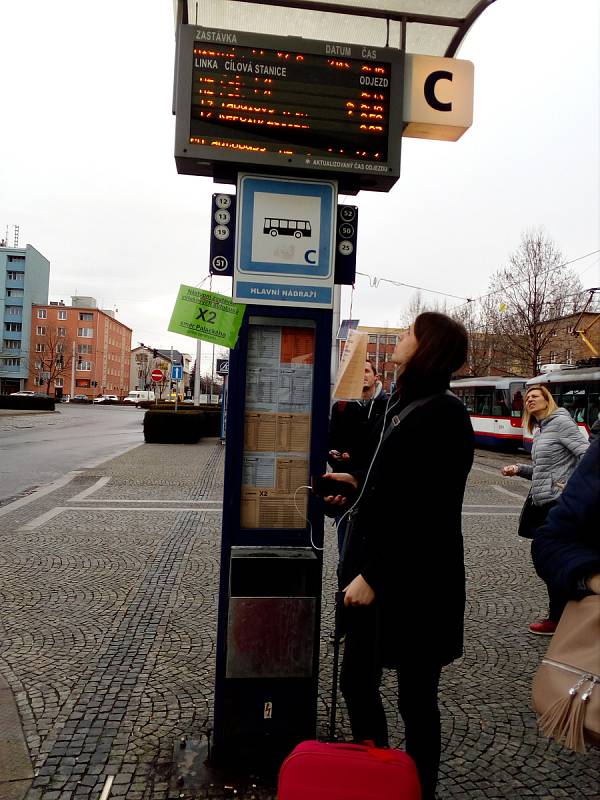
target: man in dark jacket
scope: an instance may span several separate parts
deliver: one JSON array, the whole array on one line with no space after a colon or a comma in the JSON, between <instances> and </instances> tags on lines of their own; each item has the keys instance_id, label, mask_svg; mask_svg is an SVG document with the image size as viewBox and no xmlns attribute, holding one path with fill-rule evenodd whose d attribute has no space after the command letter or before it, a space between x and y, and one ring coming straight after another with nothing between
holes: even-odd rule
<instances>
[{"instance_id":1,"label":"man in dark jacket","mask_svg":"<svg viewBox=\"0 0 600 800\"><path fill-rule=\"evenodd\" d=\"M580 599L588 594L600 594L600 439L596 438L591 444L566 486L556 505L551 510L543 527L537 532L532 544L532 555L535 568L542 579L552 588L571 599Z\"/></svg>"},{"instance_id":2,"label":"man in dark jacket","mask_svg":"<svg viewBox=\"0 0 600 800\"><path fill-rule=\"evenodd\" d=\"M339 401L332 407L329 432L329 447L328 462L334 471L346 471L367 468L375 450L376 442L371 434L376 424L385 414L388 397L370 360L366 360L365 365L362 395L359 400ZM348 517L342 516L338 521L337 531L338 541L338 552L342 551Z\"/></svg>"},{"instance_id":3,"label":"man in dark jacket","mask_svg":"<svg viewBox=\"0 0 600 800\"><path fill-rule=\"evenodd\" d=\"M329 431L329 451L328 460L331 467L335 470L350 471L363 468L365 460L370 461L369 455L373 449L370 435L376 423L385 412L388 397L384 390L372 362L366 359L361 399L336 402L332 407Z\"/></svg>"}]
</instances>

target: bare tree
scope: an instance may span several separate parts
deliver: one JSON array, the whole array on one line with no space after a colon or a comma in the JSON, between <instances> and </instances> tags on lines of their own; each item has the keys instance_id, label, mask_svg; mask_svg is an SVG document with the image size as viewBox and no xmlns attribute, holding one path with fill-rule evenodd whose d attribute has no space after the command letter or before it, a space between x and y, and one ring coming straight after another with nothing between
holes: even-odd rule
<instances>
[{"instance_id":1,"label":"bare tree","mask_svg":"<svg viewBox=\"0 0 600 800\"><path fill-rule=\"evenodd\" d=\"M399 323L400 327L409 327L418 315L426 311L434 311L442 313L448 313L446 301L441 301L428 296L425 300L420 290L417 290L412 296L408 304L400 315Z\"/></svg>"},{"instance_id":2,"label":"bare tree","mask_svg":"<svg viewBox=\"0 0 600 800\"><path fill-rule=\"evenodd\" d=\"M506 354L526 373L537 374L541 353L553 335L552 326L544 323L573 312L578 303L582 289L578 276L564 265L563 255L542 229L524 231L518 249L510 256L509 265L495 274L490 281L490 296L494 300L489 309L492 318L490 322L505 347Z\"/></svg>"},{"instance_id":3,"label":"bare tree","mask_svg":"<svg viewBox=\"0 0 600 800\"><path fill-rule=\"evenodd\" d=\"M67 337L65 329L47 324L43 326L44 334L35 336L35 350L30 358L29 371L36 385L46 386L46 393L50 395L50 386L59 378L63 378L70 374L73 357L73 342Z\"/></svg>"}]
</instances>

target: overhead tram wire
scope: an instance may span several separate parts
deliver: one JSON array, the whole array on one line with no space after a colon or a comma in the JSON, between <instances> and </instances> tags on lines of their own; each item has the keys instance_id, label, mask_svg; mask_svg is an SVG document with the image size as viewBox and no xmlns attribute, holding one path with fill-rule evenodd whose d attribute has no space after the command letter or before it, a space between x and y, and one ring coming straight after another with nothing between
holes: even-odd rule
<instances>
[{"instance_id":1,"label":"overhead tram wire","mask_svg":"<svg viewBox=\"0 0 600 800\"><path fill-rule=\"evenodd\" d=\"M428 288L410 284L382 277L382 278L358 271L355 273L368 278L371 288L377 288L382 281L400 287L404 287L427 292L459 300L463 300L467 303L473 302L471 298L460 296L437 290L433 290Z\"/></svg>"},{"instance_id":2,"label":"overhead tram wire","mask_svg":"<svg viewBox=\"0 0 600 800\"><path fill-rule=\"evenodd\" d=\"M474 298L463 298L467 301L462 305L456 306L451 310L457 310L472 302L479 302L489 297L506 291L506 290L523 283L527 282L528 278L525 278L502 287L502 288L486 293ZM564 267L594 255L600 253L600 249L597 249L588 253L557 265L553 266L541 271L539 274L541 276L553 271Z\"/></svg>"},{"instance_id":3,"label":"overhead tram wire","mask_svg":"<svg viewBox=\"0 0 600 800\"><path fill-rule=\"evenodd\" d=\"M479 302L492 295L501 293L512 287L526 282L527 279L516 281L500 289L489 292L473 298L459 296L439 290L435 290L420 286L406 283L383 277L382 278L356 270L356 274L368 278L369 282L371 288L377 288L382 281L400 287L412 288L418 291L422 291L464 301L461 305L456 306L451 310L457 310L472 303ZM544 270L539 275L543 275L554 270L559 269L594 255L600 253L600 248L588 253ZM583 293L588 290L582 290Z\"/></svg>"}]
</instances>

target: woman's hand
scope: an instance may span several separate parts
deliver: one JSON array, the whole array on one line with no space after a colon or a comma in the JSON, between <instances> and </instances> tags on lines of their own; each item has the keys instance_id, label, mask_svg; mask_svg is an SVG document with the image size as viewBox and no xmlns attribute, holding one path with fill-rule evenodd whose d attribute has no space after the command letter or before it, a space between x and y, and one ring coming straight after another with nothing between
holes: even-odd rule
<instances>
[{"instance_id":1,"label":"woman's hand","mask_svg":"<svg viewBox=\"0 0 600 800\"><path fill-rule=\"evenodd\" d=\"M344 601L344 606L359 606L371 604L375 598L375 594L373 590L363 577L359 573L344 590L345 594Z\"/></svg>"},{"instance_id":2,"label":"woman's hand","mask_svg":"<svg viewBox=\"0 0 600 800\"><path fill-rule=\"evenodd\" d=\"M335 489L334 480L350 484L354 489L358 489L358 481L349 473L341 473L333 472L327 474L327 479L332 481L332 489ZM323 497L323 500L330 505L342 507L348 503L348 498L342 495L328 495Z\"/></svg>"},{"instance_id":3,"label":"woman's hand","mask_svg":"<svg viewBox=\"0 0 600 800\"><path fill-rule=\"evenodd\" d=\"M514 476L518 475L519 469L518 465L506 465L501 470L501 474L504 476Z\"/></svg>"}]
</instances>

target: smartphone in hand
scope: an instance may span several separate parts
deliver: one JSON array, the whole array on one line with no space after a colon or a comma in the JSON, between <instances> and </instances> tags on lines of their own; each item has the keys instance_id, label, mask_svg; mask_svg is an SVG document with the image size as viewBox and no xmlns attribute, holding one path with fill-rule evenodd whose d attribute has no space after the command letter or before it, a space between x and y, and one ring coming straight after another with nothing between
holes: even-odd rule
<instances>
[{"instance_id":1,"label":"smartphone in hand","mask_svg":"<svg viewBox=\"0 0 600 800\"><path fill-rule=\"evenodd\" d=\"M348 498L353 496L357 490L349 483L330 477L327 475L315 476L311 476L311 485L313 493L322 497L339 495Z\"/></svg>"}]
</instances>

